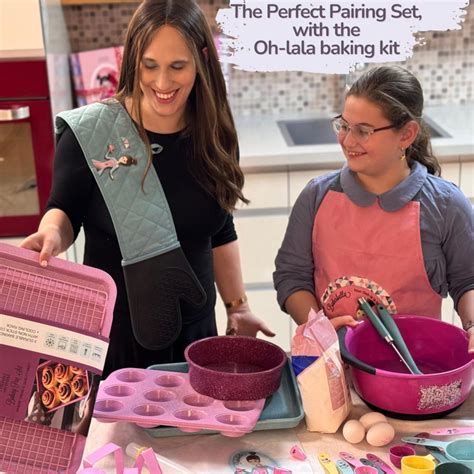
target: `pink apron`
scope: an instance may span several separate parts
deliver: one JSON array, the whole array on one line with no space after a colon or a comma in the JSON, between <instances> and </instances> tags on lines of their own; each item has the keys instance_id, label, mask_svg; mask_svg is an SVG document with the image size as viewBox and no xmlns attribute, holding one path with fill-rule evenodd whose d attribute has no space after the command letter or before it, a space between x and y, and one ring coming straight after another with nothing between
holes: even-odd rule
<instances>
[{"instance_id":1,"label":"pink apron","mask_svg":"<svg viewBox=\"0 0 474 474\"><path fill-rule=\"evenodd\" d=\"M369 207L363 208L356 205L343 193L330 190L324 198L316 214L312 236L312 248L315 265L314 279L317 298L328 317L347 315L358 317L363 315L358 306L358 298L363 297L377 304L382 303L391 313L421 315L441 318L441 297L432 289L425 269L421 245L419 215L419 202L412 201L396 212L386 212L379 205L378 200Z\"/></svg>"}]
</instances>

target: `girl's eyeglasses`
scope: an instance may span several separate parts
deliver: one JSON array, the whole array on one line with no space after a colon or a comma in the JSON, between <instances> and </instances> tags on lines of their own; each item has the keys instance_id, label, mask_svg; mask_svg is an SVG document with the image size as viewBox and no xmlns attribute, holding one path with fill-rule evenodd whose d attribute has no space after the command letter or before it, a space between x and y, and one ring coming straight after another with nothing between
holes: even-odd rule
<instances>
[{"instance_id":1,"label":"girl's eyeglasses","mask_svg":"<svg viewBox=\"0 0 474 474\"><path fill-rule=\"evenodd\" d=\"M378 128L376 128L366 125L358 125L358 124L351 126L342 118L342 115L339 115L332 119L333 130L338 137L343 137L347 135L351 131L355 139L360 142L364 142L368 141L372 134L379 131L391 129L397 126L394 124Z\"/></svg>"}]
</instances>

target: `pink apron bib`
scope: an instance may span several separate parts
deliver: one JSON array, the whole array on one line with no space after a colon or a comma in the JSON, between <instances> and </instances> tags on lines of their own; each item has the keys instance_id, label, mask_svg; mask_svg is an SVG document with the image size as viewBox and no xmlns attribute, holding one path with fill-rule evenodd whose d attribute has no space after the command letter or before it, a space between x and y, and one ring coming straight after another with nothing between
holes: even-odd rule
<instances>
[{"instance_id":1,"label":"pink apron bib","mask_svg":"<svg viewBox=\"0 0 474 474\"><path fill-rule=\"evenodd\" d=\"M312 248L315 265L314 275L316 295L327 317L349 315L356 317L363 315L358 306L357 298L364 297L377 304L381 303L392 313L421 315L441 318L441 297L432 289L425 269L421 245L419 215L419 202L410 202L397 212L387 212L381 209L377 201L369 207L363 208L356 205L343 193L329 190L316 213L312 236Z\"/></svg>"}]
</instances>

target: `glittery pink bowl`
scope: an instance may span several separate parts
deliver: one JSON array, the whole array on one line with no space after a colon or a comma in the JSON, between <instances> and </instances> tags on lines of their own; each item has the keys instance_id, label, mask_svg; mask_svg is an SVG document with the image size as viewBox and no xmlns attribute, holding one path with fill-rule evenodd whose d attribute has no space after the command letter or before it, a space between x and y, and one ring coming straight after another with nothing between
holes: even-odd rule
<instances>
[{"instance_id":1,"label":"glittery pink bowl","mask_svg":"<svg viewBox=\"0 0 474 474\"><path fill-rule=\"evenodd\" d=\"M281 374L287 359L285 352L279 347L261 339L242 336L216 336L197 341L189 345L185 351L185 357L189 366L189 378L191 386L200 393L219 400L254 400L266 398L277 390L280 384Z\"/></svg>"}]
</instances>

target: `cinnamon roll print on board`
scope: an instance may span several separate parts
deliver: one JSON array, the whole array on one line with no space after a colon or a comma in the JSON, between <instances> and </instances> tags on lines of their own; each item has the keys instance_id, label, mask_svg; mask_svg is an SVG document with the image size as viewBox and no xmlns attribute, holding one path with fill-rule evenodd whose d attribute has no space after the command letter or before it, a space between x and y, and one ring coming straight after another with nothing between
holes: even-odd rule
<instances>
[{"instance_id":1,"label":"cinnamon roll print on board","mask_svg":"<svg viewBox=\"0 0 474 474\"><path fill-rule=\"evenodd\" d=\"M38 367L37 372L37 386L41 401L41 403L48 413L71 403L74 403L86 397L89 392L90 388L88 372L83 367L71 366L61 363L56 363L52 361L47 361Z\"/></svg>"}]
</instances>

